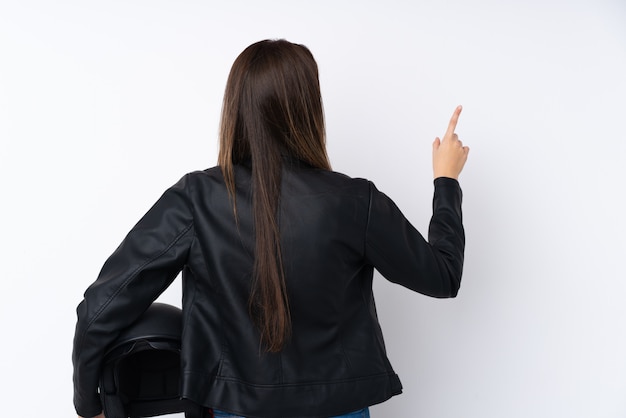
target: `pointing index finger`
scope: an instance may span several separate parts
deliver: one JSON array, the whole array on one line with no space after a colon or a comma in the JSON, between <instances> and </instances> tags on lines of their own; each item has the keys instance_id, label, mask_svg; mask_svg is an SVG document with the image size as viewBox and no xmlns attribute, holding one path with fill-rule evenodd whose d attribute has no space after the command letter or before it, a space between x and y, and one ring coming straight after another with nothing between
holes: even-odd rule
<instances>
[{"instance_id":1,"label":"pointing index finger","mask_svg":"<svg viewBox=\"0 0 626 418\"><path fill-rule=\"evenodd\" d=\"M462 106L460 104L455 110L451 118L446 132L444 137L447 138L451 138L455 131L458 122L459 116L462 110Z\"/></svg>"}]
</instances>

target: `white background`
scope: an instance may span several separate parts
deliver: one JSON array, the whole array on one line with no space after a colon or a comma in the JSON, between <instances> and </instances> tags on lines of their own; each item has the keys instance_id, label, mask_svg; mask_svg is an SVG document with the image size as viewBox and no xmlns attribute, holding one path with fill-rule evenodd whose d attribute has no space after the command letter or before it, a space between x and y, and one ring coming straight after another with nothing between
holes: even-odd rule
<instances>
[{"instance_id":1,"label":"white background","mask_svg":"<svg viewBox=\"0 0 626 418\"><path fill-rule=\"evenodd\" d=\"M457 300L437 300L411 293L378 277L375 283L379 313L390 357L403 382L404 394L371 409L373 417L626 417L626 272L625 177L626 5L622 0L429 1L55 1L5 0L0 3L0 140L1 243L0 316L2 336L0 362L1 416L73 416L70 354L77 304L105 260L136 221L166 189L186 172L215 165L220 104L228 71L235 57L249 44L265 38L283 38L309 46L318 61L327 118L328 147L334 170L370 179L392 197L418 229L426 233L432 196L430 149L434 136L442 135L455 105L465 105L457 132L472 151L462 177L467 245L464 280ZM179 305L179 280L161 299Z\"/></svg>"}]
</instances>

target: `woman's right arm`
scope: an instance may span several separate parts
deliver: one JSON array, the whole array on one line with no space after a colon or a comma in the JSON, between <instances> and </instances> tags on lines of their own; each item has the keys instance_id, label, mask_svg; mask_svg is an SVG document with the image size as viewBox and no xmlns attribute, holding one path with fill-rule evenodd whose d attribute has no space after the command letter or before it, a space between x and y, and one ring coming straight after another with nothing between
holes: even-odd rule
<instances>
[{"instance_id":1,"label":"woman's right arm","mask_svg":"<svg viewBox=\"0 0 626 418\"><path fill-rule=\"evenodd\" d=\"M87 290L77 309L77 321L72 358L74 367L74 404L78 415L87 417L100 416L102 409L98 392L101 364L107 348L117 337L122 329L132 324L166 288L174 279L186 263L188 251L194 236L192 211L185 191L186 177L166 191L163 195L135 226L105 263L97 279Z\"/></svg>"}]
</instances>

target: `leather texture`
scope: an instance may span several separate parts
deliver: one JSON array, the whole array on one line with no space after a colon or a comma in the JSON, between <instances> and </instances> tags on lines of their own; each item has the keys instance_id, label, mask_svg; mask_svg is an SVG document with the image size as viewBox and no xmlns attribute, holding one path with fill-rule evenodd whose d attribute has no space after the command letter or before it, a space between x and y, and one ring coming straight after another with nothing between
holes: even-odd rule
<instances>
[{"instance_id":1,"label":"leather texture","mask_svg":"<svg viewBox=\"0 0 626 418\"><path fill-rule=\"evenodd\" d=\"M238 224L219 167L191 173L169 188L132 230L106 262L97 280L88 288L77 310L78 320L74 341L74 403L80 416L93 416L102 411L97 391L100 368L104 352L122 330L137 319L182 270L183 293L182 396L199 404L248 417L325 417L343 414L385 401L403 388L387 357L371 286L375 268L387 279L419 293L435 297L455 297L460 286L465 241L461 210L462 193L456 179L436 178L432 213L427 242L405 217L395 204L369 181L311 167L293 161L283 168L279 220L284 264L293 325L292 338L281 353L266 353L260 345L260 336L248 314L248 300L254 250L254 233L251 211L251 169L245 165L235 165Z\"/></svg>"}]
</instances>

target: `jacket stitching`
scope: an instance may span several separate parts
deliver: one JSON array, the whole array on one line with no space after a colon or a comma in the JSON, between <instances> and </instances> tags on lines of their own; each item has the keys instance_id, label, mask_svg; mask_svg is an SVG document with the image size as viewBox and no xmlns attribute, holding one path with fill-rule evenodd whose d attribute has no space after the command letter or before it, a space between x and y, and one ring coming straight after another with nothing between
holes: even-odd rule
<instances>
[{"instance_id":1,"label":"jacket stitching","mask_svg":"<svg viewBox=\"0 0 626 418\"><path fill-rule=\"evenodd\" d=\"M186 228L182 230L180 234L175 237L174 239L164 250L135 269L129 276L107 300L95 314L93 318L90 320L82 333L79 346L82 347L84 339L89 329L102 313L124 288L126 288L129 282L136 277L137 273L148 265L157 260L170 250L193 226L193 220Z\"/></svg>"},{"instance_id":2,"label":"jacket stitching","mask_svg":"<svg viewBox=\"0 0 626 418\"><path fill-rule=\"evenodd\" d=\"M334 384L343 384L352 382L363 381L380 378L386 376L392 376L396 374L392 372L385 372L349 379L340 379L329 381L310 382L294 383L283 383L277 386L286 387L299 387L314 386ZM214 376L217 381L232 382L252 387L262 388L266 387L271 388L276 387L276 384L256 384L235 378L220 376ZM201 373L187 372L184 374L197 374L201 375Z\"/></svg>"},{"instance_id":3,"label":"jacket stitching","mask_svg":"<svg viewBox=\"0 0 626 418\"><path fill-rule=\"evenodd\" d=\"M366 254L367 252L367 245L369 230L372 206L372 193L373 195L372 187L373 185L371 181L368 184L369 191L368 198L368 207L366 223L365 228L365 232L363 246L363 255L367 258Z\"/></svg>"}]
</instances>

